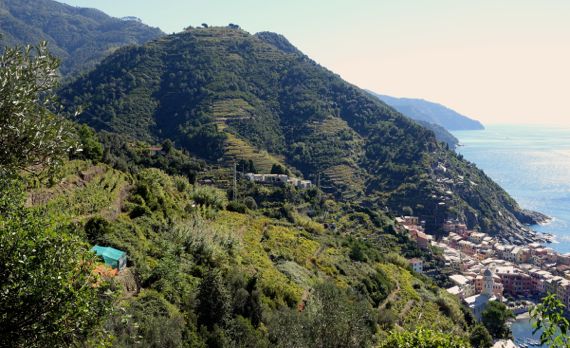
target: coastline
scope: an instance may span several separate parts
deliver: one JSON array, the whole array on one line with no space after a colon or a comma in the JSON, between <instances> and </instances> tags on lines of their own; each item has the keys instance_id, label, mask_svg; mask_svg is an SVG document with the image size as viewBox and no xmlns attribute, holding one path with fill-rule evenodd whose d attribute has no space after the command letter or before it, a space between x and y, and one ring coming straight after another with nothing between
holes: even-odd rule
<instances>
[{"instance_id":1,"label":"coastline","mask_svg":"<svg viewBox=\"0 0 570 348\"><path fill-rule=\"evenodd\" d=\"M540 242L562 254L570 252L570 183L567 179L570 168L570 162L561 159L570 157L570 128L563 128L547 126L532 126L517 124L503 124L501 125L488 125L484 131L460 131L452 132L464 146L457 147L456 151L481 169L507 192L519 205L521 214L517 214L524 226L520 226L520 230L524 229L533 230L532 240ZM525 238L521 238L519 245L530 243ZM520 237L531 236L531 233L520 232Z\"/></svg>"}]
</instances>

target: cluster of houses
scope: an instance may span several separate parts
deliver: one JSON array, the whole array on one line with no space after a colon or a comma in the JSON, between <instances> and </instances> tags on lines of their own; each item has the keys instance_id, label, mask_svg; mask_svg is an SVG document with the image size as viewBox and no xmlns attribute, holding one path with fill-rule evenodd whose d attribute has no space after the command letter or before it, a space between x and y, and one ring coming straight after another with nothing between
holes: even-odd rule
<instances>
[{"instance_id":1,"label":"cluster of houses","mask_svg":"<svg viewBox=\"0 0 570 348\"><path fill-rule=\"evenodd\" d=\"M494 294L499 300L505 295L515 298L530 298L550 292L556 294L570 309L570 254L560 254L549 248L544 247L538 243L531 243L525 246L520 246L503 244L487 234L468 230L464 224L448 221L443 228L450 234L435 245L443 249L445 259L448 264L459 272L450 278L455 282L456 286L448 290L469 302L468 297L479 294L481 274L486 271L492 272L494 282Z\"/></svg>"},{"instance_id":2,"label":"cluster of houses","mask_svg":"<svg viewBox=\"0 0 570 348\"><path fill-rule=\"evenodd\" d=\"M476 317L480 316L482 310L488 301L501 300L506 296L514 298L530 298L543 295L549 292L556 294L570 309L570 254L560 254L537 243L531 243L525 246L508 245L485 233L469 230L465 224L455 221L446 221L442 229L449 234L437 242L426 234L417 218L413 217L403 217L396 220L407 231L411 239L415 240L419 247L425 248L427 244L441 249L447 265L457 272L449 277L455 285L446 290L460 298L473 310ZM412 265L419 261L409 260Z\"/></svg>"},{"instance_id":3,"label":"cluster of houses","mask_svg":"<svg viewBox=\"0 0 570 348\"><path fill-rule=\"evenodd\" d=\"M411 239L415 241L420 248L425 249L429 248L430 245L433 240L433 236L426 233L423 227L424 223L419 221L419 217L409 216L405 216L396 218L396 223L402 227L407 233Z\"/></svg>"},{"instance_id":4,"label":"cluster of houses","mask_svg":"<svg viewBox=\"0 0 570 348\"><path fill-rule=\"evenodd\" d=\"M297 178L284 174L262 174L248 173L244 175L246 179L252 182L273 185L282 185L289 184L300 189L306 189L312 187L312 182L309 180L305 180Z\"/></svg>"}]
</instances>

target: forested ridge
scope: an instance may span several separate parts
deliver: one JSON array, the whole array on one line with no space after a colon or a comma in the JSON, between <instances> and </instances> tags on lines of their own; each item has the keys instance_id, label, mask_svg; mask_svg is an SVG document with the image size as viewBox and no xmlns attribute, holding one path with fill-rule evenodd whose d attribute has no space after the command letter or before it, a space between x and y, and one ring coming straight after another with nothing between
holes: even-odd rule
<instances>
[{"instance_id":1,"label":"forested ridge","mask_svg":"<svg viewBox=\"0 0 570 348\"><path fill-rule=\"evenodd\" d=\"M48 41L50 49L62 62L60 69L61 73L67 76L73 73L80 73L92 68L103 58L118 48L127 45L141 44L158 37L164 34L157 28L152 28L136 21L113 18L98 10L71 6L51 0L1 0L0 5L0 23L1 46L36 44L42 41Z\"/></svg>"},{"instance_id":2,"label":"forested ridge","mask_svg":"<svg viewBox=\"0 0 570 348\"><path fill-rule=\"evenodd\" d=\"M535 222L537 216L521 210L512 198L482 172L437 141L434 134L403 116L390 107L317 64L299 51L280 35L268 32L251 35L235 26L226 27L190 28L184 32L164 37L142 46L122 49L103 61L95 70L64 87L60 94L64 103L72 108L81 105L85 110L80 119L97 129L117 133L148 142L159 142L168 139L191 153L212 163L230 163L234 160L252 160L260 171L268 172L273 164L283 164L293 172L320 183L322 189L342 199L355 201L397 214L407 207L426 220L430 229L437 231L441 222L447 217L465 219L470 227L478 227L488 232L516 236L524 223Z\"/></svg>"}]
</instances>

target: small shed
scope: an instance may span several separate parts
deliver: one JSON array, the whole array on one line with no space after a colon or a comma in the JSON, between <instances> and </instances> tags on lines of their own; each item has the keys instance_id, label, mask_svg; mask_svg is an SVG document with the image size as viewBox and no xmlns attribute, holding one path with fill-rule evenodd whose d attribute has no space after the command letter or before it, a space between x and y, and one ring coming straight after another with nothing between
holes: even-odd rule
<instances>
[{"instance_id":1,"label":"small shed","mask_svg":"<svg viewBox=\"0 0 570 348\"><path fill-rule=\"evenodd\" d=\"M122 270L126 267L127 260L127 256L126 252L110 247L105 247L97 245L90 250L96 253L96 255L102 257L103 261L108 265L115 269Z\"/></svg>"}]
</instances>

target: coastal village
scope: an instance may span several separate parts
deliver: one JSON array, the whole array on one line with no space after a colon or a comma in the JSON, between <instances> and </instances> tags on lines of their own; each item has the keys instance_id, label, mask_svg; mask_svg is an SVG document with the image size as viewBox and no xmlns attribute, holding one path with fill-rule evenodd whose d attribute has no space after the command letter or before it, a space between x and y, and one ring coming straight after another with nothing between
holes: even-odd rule
<instances>
[{"instance_id":1,"label":"coastal village","mask_svg":"<svg viewBox=\"0 0 570 348\"><path fill-rule=\"evenodd\" d=\"M446 290L458 297L471 308L476 318L480 320L482 311L488 302L497 300L510 303L514 314L528 313L529 305L547 293L554 293L569 309L570 303L570 253L561 254L537 242L521 245L507 244L486 233L470 230L465 224L458 221L446 221L443 225L443 231L448 234L437 241L425 231L418 217L404 216L396 219L399 226L420 248L427 249L431 247L439 250L445 260L445 265L455 272L449 276L454 285ZM423 273L422 260L415 258L409 260L412 270Z\"/></svg>"}]
</instances>

